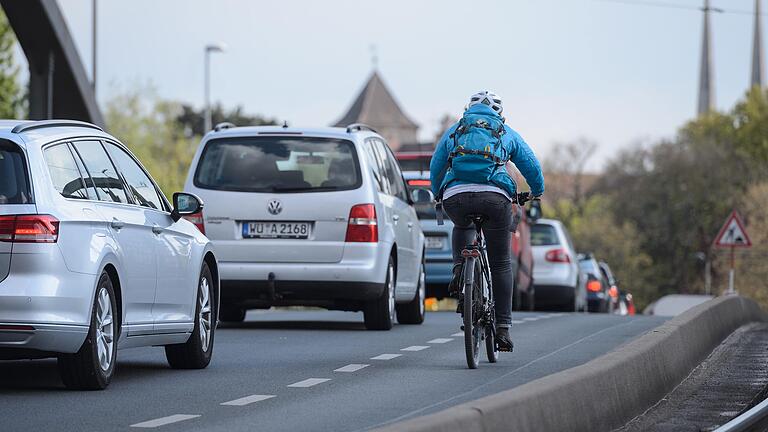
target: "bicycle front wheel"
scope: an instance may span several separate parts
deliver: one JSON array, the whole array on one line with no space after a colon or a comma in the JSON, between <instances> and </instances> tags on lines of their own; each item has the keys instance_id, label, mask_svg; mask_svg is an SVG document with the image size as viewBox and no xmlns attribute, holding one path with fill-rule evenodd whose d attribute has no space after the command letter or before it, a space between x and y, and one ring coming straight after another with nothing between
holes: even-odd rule
<instances>
[{"instance_id":1,"label":"bicycle front wheel","mask_svg":"<svg viewBox=\"0 0 768 432\"><path fill-rule=\"evenodd\" d=\"M464 336L467 365L471 369L477 369L479 362L479 358L481 331L476 314L477 310L474 303L480 300L476 287L480 277L477 272L479 265L479 261L471 256L465 259L463 270L464 303L463 308Z\"/></svg>"}]
</instances>

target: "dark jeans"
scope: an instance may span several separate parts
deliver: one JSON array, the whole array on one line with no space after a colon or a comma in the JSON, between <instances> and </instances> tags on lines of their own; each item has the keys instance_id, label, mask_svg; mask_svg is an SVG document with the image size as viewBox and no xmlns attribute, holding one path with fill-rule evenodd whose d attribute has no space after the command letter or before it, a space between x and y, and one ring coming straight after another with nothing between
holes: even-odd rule
<instances>
[{"instance_id":1,"label":"dark jeans","mask_svg":"<svg viewBox=\"0 0 768 432\"><path fill-rule=\"evenodd\" d=\"M509 327L512 320L511 316L513 281L511 252L512 218L512 202L500 193L490 192L465 192L453 196L443 201L445 211L454 224L452 246L454 263L462 263L461 250L474 240L475 230L473 223L467 216L473 214L484 214L487 218L483 225L483 233L485 237L491 273L497 326Z\"/></svg>"}]
</instances>

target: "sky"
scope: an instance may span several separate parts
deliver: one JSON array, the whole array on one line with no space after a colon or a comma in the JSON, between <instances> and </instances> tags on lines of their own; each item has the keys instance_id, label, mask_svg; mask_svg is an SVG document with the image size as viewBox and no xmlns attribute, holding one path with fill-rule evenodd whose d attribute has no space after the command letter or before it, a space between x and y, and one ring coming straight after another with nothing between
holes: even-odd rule
<instances>
[{"instance_id":1,"label":"sky","mask_svg":"<svg viewBox=\"0 0 768 432\"><path fill-rule=\"evenodd\" d=\"M507 0L476 2L444 0L305 0L258 1L254 0L98 0L98 70L97 95L101 106L120 93L151 85L161 97L203 106L203 51L206 43L225 42L227 51L213 56L211 66L211 98L230 108L241 104L246 112L274 117L296 126L322 126L335 122L348 108L372 71L371 46L376 45L378 70L406 113L421 126L420 135L425 141L436 135L443 114L459 115L471 94L487 88L504 97L506 122L519 132L541 158L547 156L554 144L588 137L600 146L589 167L596 172L620 149L673 136L681 125L695 115L703 13L695 10L615 3L598 0ZM712 18L716 107L727 111L743 96L749 84L753 17L747 14L714 14ZM58 0L87 70L91 71L92 35L91 0ZM754 0L712 0L712 6L750 11ZM701 6L701 0L660 0L674 5Z\"/></svg>"}]
</instances>

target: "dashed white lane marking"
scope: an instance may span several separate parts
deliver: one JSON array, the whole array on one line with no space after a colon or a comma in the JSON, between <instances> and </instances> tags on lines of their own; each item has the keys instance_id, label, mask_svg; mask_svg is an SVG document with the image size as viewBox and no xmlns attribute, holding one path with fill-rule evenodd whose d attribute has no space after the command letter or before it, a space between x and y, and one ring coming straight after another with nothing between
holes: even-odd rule
<instances>
[{"instance_id":1,"label":"dashed white lane marking","mask_svg":"<svg viewBox=\"0 0 768 432\"><path fill-rule=\"evenodd\" d=\"M549 315L546 315L540 316L537 318L542 319L547 319L552 318L555 316L547 314Z\"/></svg>"},{"instance_id":2,"label":"dashed white lane marking","mask_svg":"<svg viewBox=\"0 0 768 432\"><path fill-rule=\"evenodd\" d=\"M430 348L428 347L430 346L411 346L401 349L401 351L419 351Z\"/></svg>"},{"instance_id":3,"label":"dashed white lane marking","mask_svg":"<svg viewBox=\"0 0 768 432\"><path fill-rule=\"evenodd\" d=\"M371 358L371 360L389 360L402 356L402 354L382 354Z\"/></svg>"},{"instance_id":4,"label":"dashed white lane marking","mask_svg":"<svg viewBox=\"0 0 768 432\"><path fill-rule=\"evenodd\" d=\"M334 372L355 372L369 366L368 364L350 364L343 367L334 370Z\"/></svg>"},{"instance_id":5,"label":"dashed white lane marking","mask_svg":"<svg viewBox=\"0 0 768 432\"><path fill-rule=\"evenodd\" d=\"M435 344L442 344L453 341L453 339L451 338L437 338L429 341L426 343Z\"/></svg>"},{"instance_id":6,"label":"dashed white lane marking","mask_svg":"<svg viewBox=\"0 0 768 432\"><path fill-rule=\"evenodd\" d=\"M130 427L141 428L155 428L166 425L183 421L199 417L201 416L199 415L175 414L175 415L168 416L131 425Z\"/></svg>"},{"instance_id":7,"label":"dashed white lane marking","mask_svg":"<svg viewBox=\"0 0 768 432\"><path fill-rule=\"evenodd\" d=\"M552 317L558 317L566 315L567 314L561 313L551 313L553 314L548 314Z\"/></svg>"},{"instance_id":8,"label":"dashed white lane marking","mask_svg":"<svg viewBox=\"0 0 768 432\"><path fill-rule=\"evenodd\" d=\"M527 317L522 319L524 320L522 321L536 321L542 318L538 317Z\"/></svg>"},{"instance_id":9,"label":"dashed white lane marking","mask_svg":"<svg viewBox=\"0 0 768 432\"><path fill-rule=\"evenodd\" d=\"M221 405L232 406L243 406L251 404L257 402L269 399L276 397L276 395L251 395L244 397L226 402L221 403Z\"/></svg>"},{"instance_id":10,"label":"dashed white lane marking","mask_svg":"<svg viewBox=\"0 0 768 432\"><path fill-rule=\"evenodd\" d=\"M320 378L310 378L305 380L288 385L287 387L298 388L305 388L314 386L331 380L332 379Z\"/></svg>"},{"instance_id":11,"label":"dashed white lane marking","mask_svg":"<svg viewBox=\"0 0 768 432\"><path fill-rule=\"evenodd\" d=\"M522 320L512 320L511 323L514 324L521 324L525 322Z\"/></svg>"},{"instance_id":12,"label":"dashed white lane marking","mask_svg":"<svg viewBox=\"0 0 768 432\"><path fill-rule=\"evenodd\" d=\"M450 336L454 337L462 337L464 336L464 332L457 332L459 333L455 333Z\"/></svg>"}]
</instances>

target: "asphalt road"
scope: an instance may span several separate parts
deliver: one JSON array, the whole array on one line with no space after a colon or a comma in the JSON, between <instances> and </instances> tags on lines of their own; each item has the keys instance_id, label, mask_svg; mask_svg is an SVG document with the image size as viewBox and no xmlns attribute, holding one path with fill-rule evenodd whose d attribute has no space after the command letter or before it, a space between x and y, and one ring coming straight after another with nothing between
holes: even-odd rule
<instances>
[{"instance_id":1,"label":"asphalt road","mask_svg":"<svg viewBox=\"0 0 768 432\"><path fill-rule=\"evenodd\" d=\"M0 431L67 430L77 431L138 430L140 426L169 431L359 431L431 412L507 389L583 363L616 348L663 322L659 317L626 317L591 314L516 313L512 333L516 343L514 354L502 353L498 364L481 363L479 370L466 370L462 338L455 336L459 331L459 316L449 312L430 313L422 326L397 326L390 332L364 331L361 314L319 311L251 312L243 325L221 327L216 334L213 364L203 371L176 371L168 368L162 348L142 348L119 351L117 373L108 390L97 392L66 391L59 380L54 360L0 362Z\"/></svg>"}]
</instances>

